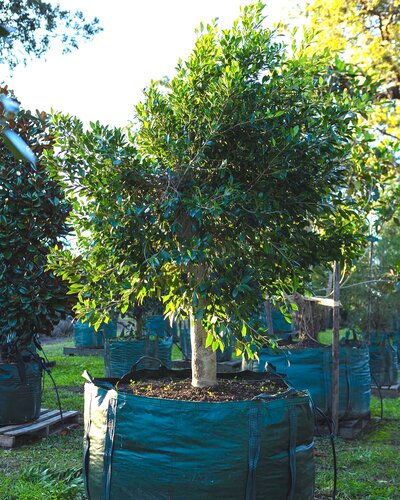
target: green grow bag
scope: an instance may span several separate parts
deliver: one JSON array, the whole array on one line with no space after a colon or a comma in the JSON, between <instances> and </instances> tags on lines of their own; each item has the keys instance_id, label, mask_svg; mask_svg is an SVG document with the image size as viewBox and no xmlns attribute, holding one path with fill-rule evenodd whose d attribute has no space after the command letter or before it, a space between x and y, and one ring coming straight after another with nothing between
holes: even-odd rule
<instances>
[{"instance_id":1,"label":"green grow bag","mask_svg":"<svg viewBox=\"0 0 400 500\"><path fill-rule=\"evenodd\" d=\"M177 331L175 322L171 328L171 326L168 320L165 319L163 315L154 315L152 316L148 316L145 321L145 334L152 336L157 336L160 338L172 336L176 339Z\"/></svg>"},{"instance_id":2,"label":"green grow bag","mask_svg":"<svg viewBox=\"0 0 400 500\"><path fill-rule=\"evenodd\" d=\"M271 313L272 317L273 335L272 335L267 331L266 335L272 338L275 338L279 340L283 340L295 335L296 334L293 323L287 322L282 312L278 309L272 307ZM267 320L265 310L263 305L258 315L254 319L258 321L262 326L268 329Z\"/></svg>"},{"instance_id":3,"label":"green grow bag","mask_svg":"<svg viewBox=\"0 0 400 500\"><path fill-rule=\"evenodd\" d=\"M107 323L103 323L100 329L103 334L105 339L114 338L117 336L117 323L114 321L110 321Z\"/></svg>"},{"instance_id":4,"label":"green grow bag","mask_svg":"<svg viewBox=\"0 0 400 500\"><path fill-rule=\"evenodd\" d=\"M35 362L23 362L20 368L15 364L0 363L0 425L17 424L21 424L35 420L40 416L42 385L42 370L40 365Z\"/></svg>"},{"instance_id":5,"label":"green grow bag","mask_svg":"<svg viewBox=\"0 0 400 500\"><path fill-rule=\"evenodd\" d=\"M111 338L116 337L117 331L117 327L116 323L111 321L107 324L103 323L99 330L96 332L93 326L91 326L87 323L78 322L74 323L74 331L75 347L83 347L100 348L104 346L104 338Z\"/></svg>"},{"instance_id":6,"label":"green grow bag","mask_svg":"<svg viewBox=\"0 0 400 500\"><path fill-rule=\"evenodd\" d=\"M293 324L286 321L285 317L282 312L278 309L273 308L272 313L273 328L275 333L281 336L287 336L290 334L294 333Z\"/></svg>"},{"instance_id":7,"label":"green grow bag","mask_svg":"<svg viewBox=\"0 0 400 500\"><path fill-rule=\"evenodd\" d=\"M190 327L189 320L185 320L180 322L179 327L179 340L180 346L184 359L189 360L191 359L191 350ZM224 352L217 348L217 362L222 362L229 361L232 359L233 349L233 345L225 345Z\"/></svg>"},{"instance_id":8,"label":"green grow bag","mask_svg":"<svg viewBox=\"0 0 400 500\"><path fill-rule=\"evenodd\" d=\"M130 371L133 364L144 356L150 356L159 359L166 367L171 368L172 364L171 358L172 354L172 346L173 344L172 337L167 337L164 339L152 340L148 338L142 340L130 339L111 339L105 342L105 373L107 377L121 377ZM143 368L151 368L153 363L145 359L143 362Z\"/></svg>"},{"instance_id":9,"label":"green grow bag","mask_svg":"<svg viewBox=\"0 0 400 500\"><path fill-rule=\"evenodd\" d=\"M397 357L399 367L400 365L400 332L396 331L393 335L394 339L394 345L397 350Z\"/></svg>"},{"instance_id":10,"label":"green grow bag","mask_svg":"<svg viewBox=\"0 0 400 500\"><path fill-rule=\"evenodd\" d=\"M130 500L203 500L209 499L228 500L281 500L294 499L311 500L314 496L314 475L313 442L314 418L308 394L290 389L283 394L272 397L261 395L257 399L238 402L194 402L144 397L117 391L117 379L90 379L85 385L85 410L84 475L88 499L95 500L119 499ZM129 373L129 380L152 376L156 378L162 374L149 370ZM264 378L266 374L246 372L239 375L244 378ZM190 371L168 371L169 376L190 377ZM238 377L238 374L224 374L224 378Z\"/></svg>"},{"instance_id":11,"label":"green grow bag","mask_svg":"<svg viewBox=\"0 0 400 500\"><path fill-rule=\"evenodd\" d=\"M293 387L299 390L309 390L313 403L327 415L331 416L332 362L331 346L325 347L278 350L278 354L273 353L270 349L262 349L259 353L260 363L255 360L242 364L257 372L265 370L268 363L278 373L286 375L286 381ZM370 411L371 381L369 366L368 347L341 346L339 356L339 418L344 420L368 416Z\"/></svg>"},{"instance_id":12,"label":"green grow bag","mask_svg":"<svg viewBox=\"0 0 400 500\"><path fill-rule=\"evenodd\" d=\"M384 386L389 386L397 384L398 378L398 356L397 347L393 341L390 334L384 333L379 334L372 331L370 338L369 355L370 353L370 366L372 382L379 387Z\"/></svg>"}]
</instances>

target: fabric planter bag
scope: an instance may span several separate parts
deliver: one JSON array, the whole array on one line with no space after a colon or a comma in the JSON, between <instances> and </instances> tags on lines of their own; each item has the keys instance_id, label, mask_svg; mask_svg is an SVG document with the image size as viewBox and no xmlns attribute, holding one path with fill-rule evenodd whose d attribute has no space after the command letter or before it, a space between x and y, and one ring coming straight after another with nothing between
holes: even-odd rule
<instances>
[{"instance_id":1,"label":"fabric planter bag","mask_svg":"<svg viewBox=\"0 0 400 500\"><path fill-rule=\"evenodd\" d=\"M76 322L74 325L74 332L75 346L78 347L97 347L95 348L103 347L104 343L102 334L100 330L96 332L93 326L91 326L87 323Z\"/></svg>"},{"instance_id":2,"label":"fabric planter bag","mask_svg":"<svg viewBox=\"0 0 400 500\"><path fill-rule=\"evenodd\" d=\"M126 374L137 361L144 356L150 356L159 359L166 367L171 368L172 364L171 360L173 340L170 336L169 338L152 340L146 338L142 340L130 339L132 340L122 340L118 339L106 341L105 348L105 373L107 377L121 377ZM152 368L153 363L144 358L142 368Z\"/></svg>"},{"instance_id":3,"label":"fabric planter bag","mask_svg":"<svg viewBox=\"0 0 400 500\"><path fill-rule=\"evenodd\" d=\"M282 312L278 309L273 308L272 313L272 317L274 333L278 334L283 338L295 332L294 331L293 324L286 321L285 317Z\"/></svg>"},{"instance_id":4,"label":"fabric planter bag","mask_svg":"<svg viewBox=\"0 0 400 500\"><path fill-rule=\"evenodd\" d=\"M42 370L40 365L35 362L22 362L19 366L15 364L0 363L0 425L21 424L35 420L40 416L42 387Z\"/></svg>"},{"instance_id":5,"label":"fabric planter bag","mask_svg":"<svg viewBox=\"0 0 400 500\"><path fill-rule=\"evenodd\" d=\"M74 323L74 332L75 346L78 347L100 348L104 346L104 338L111 338L116 337L117 331L117 324L111 321L108 323L103 323L99 330L96 332L93 326L91 326L87 323L78 322Z\"/></svg>"},{"instance_id":6,"label":"fabric planter bag","mask_svg":"<svg viewBox=\"0 0 400 500\"><path fill-rule=\"evenodd\" d=\"M293 387L299 390L309 390L313 403L328 416L331 416L332 366L331 346L315 348L280 349L277 354L268 349L262 349L259 353L260 362L253 360L247 363L243 361L243 366L256 371L262 371L268 368L286 376L286 381ZM339 353L339 419L350 419L368 416L370 411L371 381L369 366L368 347L341 346Z\"/></svg>"},{"instance_id":7,"label":"fabric planter bag","mask_svg":"<svg viewBox=\"0 0 400 500\"><path fill-rule=\"evenodd\" d=\"M184 320L180 322L178 327L179 333L179 340L180 346L184 359L189 360L191 359L191 348L190 331L190 327L189 320ZM224 362L232 360L233 349L232 345L227 346L226 344L224 351L217 349L217 362ZM231 338L231 342L234 340Z\"/></svg>"},{"instance_id":8,"label":"fabric planter bag","mask_svg":"<svg viewBox=\"0 0 400 500\"><path fill-rule=\"evenodd\" d=\"M117 336L117 323L114 321L110 321L107 323L103 323L100 329L100 330L103 334L105 339L114 338Z\"/></svg>"},{"instance_id":9,"label":"fabric planter bag","mask_svg":"<svg viewBox=\"0 0 400 500\"><path fill-rule=\"evenodd\" d=\"M279 340L283 340L287 339L296 335L296 332L293 323L288 323L285 318L283 314L279 309L273 308L271 310L273 333L268 332L268 327L266 313L263 305L260 310L258 315L254 316L254 322L256 321L262 325L263 327L267 329L266 334L270 338ZM252 322L250 319L250 325Z\"/></svg>"},{"instance_id":10,"label":"fabric planter bag","mask_svg":"<svg viewBox=\"0 0 400 500\"><path fill-rule=\"evenodd\" d=\"M373 331L370 336L370 344L369 348L370 360L370 366L372 383L379 387L384 386L389 386L397 384L398 378L398 354L396 345L392 340L392 335L385 333L378 334Z\"/></svg>"},{"instance_id":11,"label":"fabric planter bag","mask_svg":"<svg viewBox=\"0 0 400 500\"><path fill-rule=\"evenodd\" d=\"M168 320L165 319L163 315L154 315L146 318L145 323L145 335L156 336L160 338L173 336L175 340L177 336L177 328L175 322L171 328L171 326Z\"/></svg>"},{"instance_id":12,"label":"fabric planter bag","mask_svg":"<svg viewBox=\"0 0 400 500\"><path fill-rule=\"evenodd\" d=\"M89 382L85 384L85 411L84 474L88 500L111 500L115 499L134 500L202 500L214 498L220 500L262 500L312 499L314 492L314 475L313 442L314 419L308 393L289 389L283 394L272 396L261 395L253 400L234 402L194 402L144 397L118 391L118 379L92 379L86 374ZM129 374L128 381L158 375L154 370L140 370ZM168 371L171 377L191 377L188 370ZM245 371L239 376L253 379L266 376ZM224 374L224 378L238 377L238 374Z\"/></svg>"},{"instance_id":13,"label":"fabric planter bag","mask_svg":"<svg viewBox=\"0 0 400 500\"><path fill-rule=\"evenodd\" d=\"M400 332L396 331L394 334L394 345L397 350L397 356L398 366L400 366Z\"/></svg>"}]
</instances>

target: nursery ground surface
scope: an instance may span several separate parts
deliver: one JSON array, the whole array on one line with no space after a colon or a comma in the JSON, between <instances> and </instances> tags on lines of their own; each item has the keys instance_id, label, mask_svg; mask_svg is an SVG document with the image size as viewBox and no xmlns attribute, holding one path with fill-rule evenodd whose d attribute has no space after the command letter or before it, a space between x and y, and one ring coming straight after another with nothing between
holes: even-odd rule
<instances>
[{"instance_id":1,"label":"nursery ground surface","mask_svg":"<svg viewBox=\"0 0 400 500\"><path fill-rule=\"evenodd\" d=\"M75 500L84 499L81 463L82 457L82 440L83 428L62 435L53 436L31 445L8 451L0 449L0 500ZM378 418L380 411L379 400L373 397L372 406L373 420L368 430L359 438L351 442L338 439L336 443L338 458L338 472L337 499L385 499L396 500L400 498L400 473L399 460L400 438L400 400L384 400L384 418L381 422ZM68 410L76 409L83 412L83 380L80 374L86 369L95 377L102 377L104 372L103 359L96 356L80 357L63 357L63 346L72 347L72 342L63 341L45 346L48 357L57 362L52 372L59 388L63 409ZM330 444L328 438L316 438L317 487L316 499L331 499L333 470ZM54 391L50 380L46 376L43 406L52 409L57 407ZM174 350L174 357L179 356L178 350Z\"/></svg>"}]
</instances>

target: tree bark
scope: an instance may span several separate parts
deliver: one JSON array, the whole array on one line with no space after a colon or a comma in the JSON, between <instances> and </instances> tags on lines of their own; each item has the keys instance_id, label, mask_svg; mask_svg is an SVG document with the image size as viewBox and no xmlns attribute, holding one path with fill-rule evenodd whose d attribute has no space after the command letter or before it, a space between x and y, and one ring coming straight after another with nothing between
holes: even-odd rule
<instances>
[{"instance_id":1,"label":"tree bark","mask_svg":"<svg viewBox=\"0 0 400 500\"><path fill-rule=\"evenodd\" d=\"M204 328L201 321L194 318L193 309L190 312L190 332L192 356L191 364L192 368L192 386L202 388L217 385L217 369L216 352L212 351L211 347L207 348L205 346L207 337L207 333Z\"/></svg>"}]
</instances>

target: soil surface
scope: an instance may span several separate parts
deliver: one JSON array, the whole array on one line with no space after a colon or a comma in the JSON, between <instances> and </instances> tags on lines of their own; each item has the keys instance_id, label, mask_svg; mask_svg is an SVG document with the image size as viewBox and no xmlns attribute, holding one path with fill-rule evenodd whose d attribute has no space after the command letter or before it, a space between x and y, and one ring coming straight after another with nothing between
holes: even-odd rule
<instances>
[{"instance_id":1,"label":"soil surface","mask_svg":"<svg viewBox=\"0 0 400 500\"><path fill-rule=\"evenodd\" d=\"M166 377L155 380L147 380L133 381L129 384L119 385L118 389L125 392L130 392L135 395L166 399L205 402L221 402L250 400L261 394L275 395L283 393L287 390L287 386L278 379L274 380L267 379L257 380L220 379L217 386L205 388L196 388L192 386L190 379L175 379L171 377Z\"/></svg>"}]
</instances>

